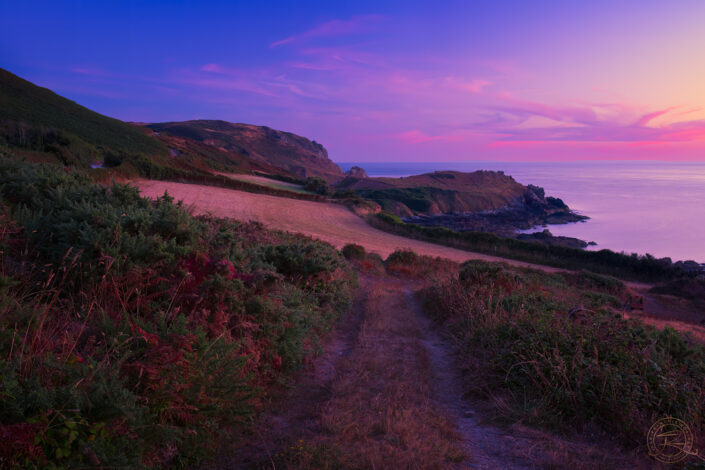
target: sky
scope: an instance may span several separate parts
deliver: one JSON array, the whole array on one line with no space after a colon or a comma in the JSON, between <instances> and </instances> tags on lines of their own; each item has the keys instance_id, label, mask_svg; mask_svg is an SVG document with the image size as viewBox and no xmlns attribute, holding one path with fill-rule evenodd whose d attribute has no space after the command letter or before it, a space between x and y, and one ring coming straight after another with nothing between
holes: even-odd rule
<instances>
[{"instance_id":1,"label":"sky","mask_svg":"<svg viewBox=\"0 0 705 470\"><path fill-rule=\"evenodd\" d=\"M705 1L700 0L484 1L236 1L66 1L0 0L0 67L99 112L123 120L145 122L214 119L263 125L299 134L324 144L334 162L483 160L488 161L563 161L601 159L690 160L705 161Z\"/></svg>"}]
</instances>

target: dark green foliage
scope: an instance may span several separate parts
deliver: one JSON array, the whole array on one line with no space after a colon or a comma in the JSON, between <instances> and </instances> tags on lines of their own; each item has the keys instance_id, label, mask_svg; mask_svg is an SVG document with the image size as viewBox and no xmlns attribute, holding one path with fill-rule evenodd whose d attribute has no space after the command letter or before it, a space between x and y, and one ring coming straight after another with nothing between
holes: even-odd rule
<instances>
[{"instance_id":1,"label":"dark green foliage","mask_svg":"<svg viewBox=\"0 0 705 470\"><path fill-rule=\"evenodd\" d=\"M364 247L360 245L354 244L348 244L343 247L341 251L346 259L350 259L363 260L366 256L366 252Z\"/></svg>"},{"instance_id":2,"label":"dark green foliage","mask_svg":"<svg viewBox=\"0 0 705 470\"><path fill-rule=\"evenodd\" d=\"M319 177L309 177L306 181L304 187L305 189L321 195L327 195L330 193L330 189L326 181Z\"/></svg>"},{"instance_id":3,"label":"dark green foliage","mask_svg":"<svg viewBox=\"0 0 705 470\"><path fill-rule=\"evenodd\" d=\"M77 172L60 170L50 165L31 165L11 160L0 160L0 196L12 206L15 219L24 227L32 242L48 261L58 263L67 254L72 257L78 255L84 263L97 263L105 254L127 267L137 264L147 264L164 260L173 260L188 253L193 247L198 237L199 225L192 219L166 194L153 203L140 197L137 189L127 185L115 185L109 188L92 184L88 178Z\"/></svg>"},{"instance_id":4,"label":"dark green foliage","mask_svg":"<svg viewBox=\"0 0 705 470\"><path fill-rule=\"evenodd\" d=\"M653 421L664 416L678 417L690 424L696 433L702 433L705 420L705 348L687 340L670 328L660 331L633 320L625 320L611 308L621 300L612 295L620 285L611 279L589 273L574 275L557 275L525 270L520 272L501 265L470 261L463 265L458 279L428 288L424 294L426 311L448 327L449 332L456 338L473 377L469 392L491 395L506 405L498 410L504 418L564 429L577 429L595 423L629 444L640 444Z\"/></svg>"},{"instance_id":5,"label":"dark green foliage","mask_svg":"<svg viewBox=\"0 0 705 470\"><path fill-rule=\"evenodd\" d=\"M392 207L395 202L401 202L414 212L425 212L430 209L435 199L441 197L453 197L454 191L430 187L422 187L420 188L396 188L377 190L358 190L357 193L361 196L376 202L385 209Z\"/></svg>"},{"instance_id":6,"label":"dark green foliage","mask_svg":"<svg viewBox=\"0 0 705 470\"><path fill-rule=\"evenodd\" d=\"M57 143L62 146L69 146L72 140L80 141L84 145L93 146L96 150L107 149L128 154L166 154L165 146L127 123L98 114L54 93L48 89L39 87L14 75L6 70L0 69L0 121L12 123L16 126L26 126L28 133L45 133L44 146L47 132L57 135ZM13 143L23 147L28 147L29 141ZM38 143L35 139L29 148L36 147Z\"/></svg>"},{"instance_id":7,"label":"dark green foliage","mask_svg":"<svg viewBox=\"0 0 705 470\"><path fill-rule=\"evenodd\" d=\"M599 290L615 295L622 295L625 291L625 286L623 282L611 276L602 275L583 270L578 273L579 279L579 283L587 288Z\"/></svg>"},{"instance_id":8,"label":"dark green foliage","mask_svg":"<svg viewBox=\"0 0 705 470\"><path fill-rule=\"evenodd\" d=\"M398 249L391 253L386 260L386 263L397 264L404 264L408 265L413 264L417 261L418 255L414 252L410 250L406 250Z\"/></svg>"},{"instance_id":9,"label":"dark green foliage","mask_svg":"<svg viewBox=\"0 0 705 470\"><path fill-rule=\"evenodd\" d=\"M608 250L590 251L555 245L549 245L499 237L491 233L479 232L458 232L442 227L427 227L403 222L399 217L386 212L382 212L369 219L375 227L405 236L459 248L507 258L570 269L580 269L622 278L650 281L669 280L680 275L680 271L676 266L654 258L648 255L642 256L635 254L618 253Z\"/></svg>"},{"instance_id":10,"label":"dark green foliage","mask_svg":"<svg viewBox=\"0 0 705 470\"><path fill-rule=\"evenodd\" d=\"M166 194L154 202L140 197L137 190L126 185L98 186L77 172L50 165L33 165L3 158L0 162L0 250L0 436L0 467L39 468L191 468L214 457L218 444L243 431L267 387L283 380L317 350L319 338L350 303L352 278L341 255L329 245L298 236L266 231L260 225L190 216Z\"/></svg>"},{"instance_id":11,"label":"dark green foliage","mask_svg":"<svg viewBox=\"0 0 705 470\"><path fill-rule=\"evenodd\" d=\"M305 275L309 276L318 274L324 271L331 272L342 266L342 261L339 253L331 247L330 249L322 250L319 244L312 242L303 242L296 244L285 244L281 245L265 246L263 250L265 260L275 266L276 270L281 273L287 275Z\"/></svg>"}]
</instances>

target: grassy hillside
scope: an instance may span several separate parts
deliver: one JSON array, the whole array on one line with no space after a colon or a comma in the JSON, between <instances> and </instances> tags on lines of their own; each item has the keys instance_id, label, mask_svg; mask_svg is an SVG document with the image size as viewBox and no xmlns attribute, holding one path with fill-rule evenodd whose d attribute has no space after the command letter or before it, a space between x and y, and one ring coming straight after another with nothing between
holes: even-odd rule
<instances>
[{"instance_id":1,"label":"grassy hillside","mask_svg":"<svg viewBox=\"0 0 705 470\"><path fill-rule=\"evenodd\" d=\"M328 158L327 152L323 146L316 142L291 133L275 130L267 127L213 120L197 120L193 121L159 123L147 125L155 131L204 143L214 148L243 155L253 160L281 168L302 178L317 176L331 182L343 178L343 171Z\"/></svg>"},{"instance_id":2,"label":"grassy hillside","mask_svg":"<svg viewBox=\"0 0 705 470\"><path fill-rule=\"evenodd\" d=\"M118 120L104 116L88 109L45 88L39 87L5 70L0 69L0 143L4 140L7 145L41 153L54 155L65 164L73 163L88 166L93 161L110 154L126 154L163 155L167 153L166 146L133 126Z\"/></svg>"},{"instance_id":3,"label":"grassy hillside","mask_svg":"<svg viewBox=\"0 0 705 470\"><path fill-rule=\"evenodd\" d=\"M624 318L619 312L627 293L625 286L616 279L587 272L552 274L529 270L512 269L505 265L480 262L466 262L461 268L458 277L429 287L423 293L426 312L446 327L458 346L461 362L466 368L465 392L492 398L497 416L510 422L518 422L568 432L600 429L630 446L641 447L652 423L665 416L677 417L689 424L698 441L705 437L705 348L671 329L657 330L638 321Z\"/></svg>"},{"instance_id":4,"label":"grassy hillside","mask_svg":"<svg viewBox=\"0 0 705 470\"><path fill-rule=\"evenodd\" d=\"M230 184L222 177L213 178L213 173L221 172L242 173L260 173L287 180L295 180L298 176L285 168L273 165L262 159L252 158L234 149L227 149L211 145L201 139L157 133L150 129L126 123L94 112L45 88L39 87L0 68L0 145L32 161L44 161L87 169L97 165L104 167L93 171L93 176L100 180L108 180L115 176L194 181L222 186ZM253 185L239 185L239 189L258 189Z\"/></svg>"},{"instance_id":5,"label":"grassy hillside","mask_svg":"<svg viewBox=\"0 0 705 470\"><path fill-rule=\"evenodd\" d=\"M0 395L0 468L197 468L201 461L213 458L217 447L245 430L273 385L281 383L317 350L318 340L349 303L353 278L343 257L329 245L301 236L265 230L258 224L191 216L167 195L152 201L141 197L136 189L125 185L98 186L79 171L46 164L28 164L4 157L0 161Z\"/></svg>"}]
</instances>

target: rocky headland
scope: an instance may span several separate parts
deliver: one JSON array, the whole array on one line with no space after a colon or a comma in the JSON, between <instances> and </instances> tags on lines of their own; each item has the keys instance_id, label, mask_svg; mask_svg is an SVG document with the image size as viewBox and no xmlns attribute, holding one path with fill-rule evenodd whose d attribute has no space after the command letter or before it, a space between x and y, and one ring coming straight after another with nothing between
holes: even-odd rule
<instances>
[{"instance_id":1,"label":"rocky headland","mask_svg":"<svg viewBox=\"0 0 705 470\"><path fill-rule=\"evenodd\" d=\"M586 220L590 217L577 214L568 207L560 198L546 197L544 189L533 185L528 185L526 190L521 197L504 207L493 210L470 212L449 213L437 215L416 215L403 218L404 222L428 226L442 226L459 232L468 231L490 232L504 237L579 248L584 248L588 246L588 242L572 237L554 236L546 229L532 233L518 233L518 231L546 225L572 223Z\"/></svg>"},{"instance_id":2,"label":"rocky headland","mask_svg":"<svg viewBox=\"0 0 705 470\"><path fill-rule=\"evenodd\" d=\"M355 191L358 195L375 202L384 210L401 217L404 222L433 227L443 227L460 232L467 231L489 232L505 237L578 248L585 248L589 243L575 238L554 236L547 230L529 234L517 232L552 224L562 224L582 221L589 218L573 211L560 199L546 195L543 188L533 185L524 186L502 172L490 171L478 171L470 173L450 171L439 171L431 173L398 178L362 177L364 170L355 167L337 186Z\"/></svg>"}]
</instances>

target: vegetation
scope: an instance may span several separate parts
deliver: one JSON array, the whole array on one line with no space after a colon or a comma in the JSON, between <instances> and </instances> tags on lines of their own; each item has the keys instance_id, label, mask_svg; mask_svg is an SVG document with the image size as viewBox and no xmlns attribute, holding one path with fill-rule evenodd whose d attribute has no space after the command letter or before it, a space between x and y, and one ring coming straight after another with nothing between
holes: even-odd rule
<instances>
[{"instance_id":1,"label":"vegetation","mask_svg":"<svg viewBox=\"0 0 705 470\"><path fill-rule=\"evenodd\" d=\"M281 381L316 352L319 338L348 305L354 280L342 256L329 245L300 236L268 231L257 224L191 216L166 194L154 202L141 198L137 190L126 185L99 186L75 170L2 158L0 167L0 468L142 468L191 467L212 456L220 442L242 431L269 387Z\"/></svg>"},{"instance_id":2,"label":"vegetation","mask_svg":"<svg viewBox=\"0 0 705 470\"><path fill-rule=\"evenodd\" d=\"M285 168L289 165L306 167L306 163L296 164L303 155L326 154L320 145L294 135L263 128L212 121L181 123L166 127L176 135L162 134L101 115L56 94L22 79L0 68L0 152L4 148L33 161L49 162L88 170L93 167L92 176L98 181L108 181L112 178L139 177L204 183L257 192L274 192L279 196L291 196L291 191L262 190L253 184L228 182L224 176L215 176L213 172L234 173L264 172L269 176L301 184L303 180ZM235 135L229 135L227 149L210 144L209 125L232 131ZM267 154L275 152L277 166L250 158L256 148ZM326 158L315 164L325 167L323 176L340 172L339 168ZM256 145L247 141L247 135L237 134L236 129L259 133ZM165 131L164 126L154 125L155 130ZM295 142L295 148L289 148L285 142ZM317 174L313 165L309 170Z\"/></svg>"},{"instance_id":3,"label":"vegetation","mask_svg":"<svg viewBox=\"0 0 705 470\"><path fill-rule=\"evenodd\" d=\"M449 171L436 171L436 172L397 178L388 177L366 178L348 177L336 183L337 190L353 190L357 195L376 202L385 210L399 215L426 214L492 210L504 207L523 196L527 189L510 177L499 172L487 171L477 171L468 173Z\"/></svg>"},{"instance_id":4,"label":"vegetation","mask_svg":"<svg viewBox=\"0 0 705 470\"><path fill-rule=\"evenodd\" d=\"M669 262L657 259L650 255L641 256L634 254L617 253L610 250L590 251L554 245L549 245L499 237L491 233L479 232L458 232L442 227L426 227L403 222L399 217L384 211L369 219L375 227L404 236L472 251L480 252L502 257L568 269L588 270L625 279L634 279L648 281L658 281L672 279L680 274L680 270Z\"/></svg>"},{"instance_id":5,"label":"vegetation","mask_svg":"<svg viewBox=\"0 0 705 470\"><path fill-rule=\"evenodd\" d=\"M643 438L654 421L665 416L677 417L688 423L697 436L703 437L705 418L705 348L696 345L669 328L660 331L633 320L625 320L614 308L621 303L624 286L618 281L589 273L571 274L549 274L536 271L510 269L505 265L480 262L463 263L457 278L429 287L423 292L424 308L435 320L444 325L457 342L470 378L465 385L468 392L492 397L498 414L511 421L520 421L564 430L585 428L595 424L631 445L643 445Z\"/></svg>"},{"instance_id":6,"label":"vegetation","mask_svg":"<svg viewBox=\"0 0 705 470\"><path fill-rule=\"evenodd\" d=\"M366 255L366 251L364 247L360 245L354 244L348 244L343 247L341 251L343 255L344 255L346 259L352 259L361 260L365 259Z\"/></svg>"},{"instance_id":7,"label":"vegetation","mask_svg":"<svg viewBox=\"0 0 705 470\"><path fill-rule=\"evenodd\" d=\"M304 188L309 191L322 195L327 195L331 192L327 182L323 179L319 177L309 177L306 181Z\"/></svg>"},{"instance_id":8,"label":"vegetation","mask_svg":"<svg viewBox=\"0 0 705 470\"><path fill-rule=\"evenodd\" d=\"M357 193L361 196L377 203L385 210L390 211L394 209L398 203L402 203L412 211L422 213L426 212L431 209L435 199L441 197L449 198L453 196L454 191L430 187L422 187L418 188L397 188L373 190L358 190Z\"/></svg>"},{"instance_id":9,"label":"vegetation","mask_svg":"<svg viewBox=\"0 0 705 470\"><path fill-rule=\"evenodd\" d=\"M101 115L58 95L47 89L39 87L0 68L0 143L4 140L6 144L22 148L55 154L65 164L81 164L85 167L102 156L108 151L126 155L163 155L167 153L166 147L158 141L146 135L138 129L124 122Z\"/></svg>"},{"instance_id":10,"label":"vegetation","mask_svg":"<svg viewBox=\"0 0 705 470\"><path fill-rule=\"evenodd\" d=\"M326 149L318 143L291 133L276 130L263 126L234 123L217 120L195 120L182 122L172 122L149 124L149 128L162 134L189 139L193 142L207 142L232 154L240 154L252 160L266 162L270 165L286 170L290 175L318 176L328 181L334 181L344 176L339 167L328 158Z\"/></svg>"}]
</instances>

